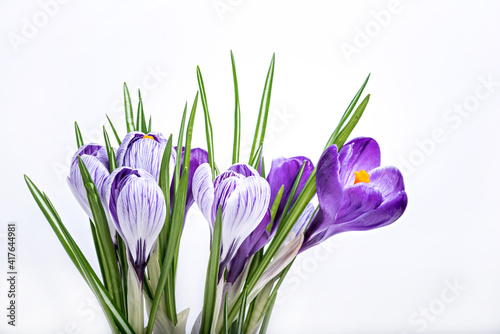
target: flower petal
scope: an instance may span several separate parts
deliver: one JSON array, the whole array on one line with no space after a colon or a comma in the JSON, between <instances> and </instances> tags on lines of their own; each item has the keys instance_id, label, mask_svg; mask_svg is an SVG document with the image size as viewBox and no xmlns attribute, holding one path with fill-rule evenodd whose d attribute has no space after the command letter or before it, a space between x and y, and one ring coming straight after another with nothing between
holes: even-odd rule
<instances>
[{"instance_id":1,"label":"flower petal","mask_svg":"<svg viewBox=\"0 0 500 334\"><path fill-rule=\"evenodd\" d=\"M270 213L268 209L266 214L259 225L257 227L244 241L238 249L228 266L228 272L226 278L226 282L230 283L234 283L241 273L251 257L267 243L269 239L269 235L267 228L270 222ZM221 270L220 275L224 272Z\"/></svg>"},{"instance_id":2,"label":"flower petal","mask_svg":"<svg viewBox=\"0 0 500 334\"><path fill-rule=\"evenodd\" d=\"M354 172L357 171L364 170L368 172L375 168L380 166L380 149L378 144L374 139L370 138L360 137L361 138L356 138L344 145L340 151L340 155L339 160L341 165L340 168L340 179L344 188L345 187L354 184Z\"/></svg>"},{"instance_id":3,"label":"flower petal","mask_svg":"<svg viewBox=\"0 0 500 334\"><path fill-rule=\"evenodd\" d=\"M313 238L315 234L319 233L327 229L329 225L334 223L337 213L341 206L343 201L343 187L339 178L339 154L336 145L332 145L324 151L318 163L316 179L317 191L319 206L318 212L305 232L305 244L309 244Z\"/></svg>"},{"instance_id":4,"label":"flower petal","mask_svg":"<svg viewBox=\"0 0 500 334\"><path fill-rule=\"evenodd\" d=\"M252 167L246 164L240 163L231 166L226 170L231 171L232 171L245 176L245 177L256 176L260 176L260 173L257 171Z\"/></svg>"},{"instance_id":5,"label":"flower petal","mask_svg":"<svg viewBox=\"0 0 500 334\"><path fill-rule=\"evenodd\" d=\"M209 223L210 228L212 231L214 222L212 219L212 208L214 200L214 186L212 180L212 174L210 166L208 163L202 163L197 169L193 177L193 185L192 190L194 198L199 208Z\"/></svg>"},{"instance_id":6,"label":"flower petal","mask_svg":"<svg viewBox=\"0 0 500 334\"><path fill-rule=\"evenodd\" d=\"M340 224L354 219L361 215L378 207L384 200L382 193L378 188L366 183L359 183L357 184L346 188L344 192L343 204L338 213L336 219L335 224Z\"/></svg>"},{"instance_id":7,"label":"flower petal","mask_svg":"<svg viewBox=\"0 0 500 334\"><path fill-rule=\"evenodd\" d=\"M272 206L281 187L284 186L282 198L275 216L275 223L273 223L273 228L272 232L273 234L278 226L289 196L302 165L305 163L305 168L295 196L293 200L292 205L298 197L314 169L313 163L307 158L302 156L290 158L283 158L283 157L273 160L269 174L267 178L271 188L271 195L270 204Z\"/></svg>"},{"instance_id":8,"label":"flower petal","mask_svg":"<svg viewBox=\"0 0 500 334\"><path fill-rule=\"evenodd\" d=\"M404 191L404 182L403 177L401 173L396 167L389 166L387 167L380 167L376 168L370 172L370 183L379 189L384 197L385 200L390 200L393 196L397 195L400 191Z\"/></svg>"},{"instance_id":9,"label":"flower petal","mask_svg":"<svg viewBox=\"0 0 500 334\"><path fill-rule=\"evenodd\" d=\"M226 264L241 245L244 240L254 231L261 222L268 209L270 197L270 187L266 180L258 176L252 176L241 180L240 184L236 187L226 202L225 208L222 212L222 246L221 263Z\"/></svg>"},{"instance_id":10,"label":"flower petal","mask_svg":"<svg viewBox=\"0 0 500 334\"><path fill-rule=\"evenodd\" d=\"M140 139L144 137L145 134L141 132L137 131L134 131L127 133L118 149L117 150L116 154L117 164L118 167L124 166L124 160L125 154L131 144Z\"/></svg>"},{"instance_id":11,"label":"flower petal","mask_svg":"<svg viewBox=\"0 0 500 334\"><path fill-rule=\"evenodd\" d=\"M374 229L388 225L396 221L405 211L407 204L407 194L403 191L401 191L391 197L393 198L383 203L375 209L367 212L353 220L340 224L333 224L328 230L324 238L325 239L335 234L348 231L362 231Z\"/></svg>"},{"instance_id":12,"label":"flower petal","mask_svg":"<svg viewBox=\"0 0 500 334\"><path fill-rule=\"evenodd\" d=\"M145 139L139 139L132 145L129 148L125 153L123 160L123 166L126 166L138 169L143 169L150 173L157 181L158 179L163 153L165 147L156 141L147 138Z\"/></svg>"},{"instance_id":13,"label":"flower petal","mask_svg":"<svg viewBox=\"0 0 500 334\"><path fill-rule=\"evenodd\" d=\"M164 223L166 214L165 200L161 189L155 180L149 177L140 177L130 174L120 192L116 203L116 207L118 219L116 227L126 244L133 261L136 271L144 270L145 265L146 265L152 248L155 243Z\"/></svg>"}]
</instances>

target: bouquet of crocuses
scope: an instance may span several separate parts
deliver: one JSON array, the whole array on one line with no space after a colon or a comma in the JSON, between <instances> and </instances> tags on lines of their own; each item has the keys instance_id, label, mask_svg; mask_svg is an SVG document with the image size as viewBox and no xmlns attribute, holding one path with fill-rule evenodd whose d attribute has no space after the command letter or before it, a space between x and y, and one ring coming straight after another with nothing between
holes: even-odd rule
<instances>
[{"instance_id":1,"label":"bouquet of crocuses","mask_svg":"<svg viewBox=\"0 0 500 334\"><path fill-rule=\"evenodd\" d=\"M98 299L113 333L185 333L189 308L177 314L175 296L175 282L180 240L188 211L195 202L209 223L211 246L207 268L202 310L195 322L191 333L266 333L278 291L297 255L340 232L368 230L391 224L404 213L407 201L402 174L396 167L380 167L380 150L376 140L369 138L357 138L345 143L367 106L369 95L358 103L369 78L363 83L328 140L316 167L310 159L302 156L274 159L268 172L265 167L263 148L270 103L275 61L273 56L266 80L250 156L240 160L240 107L235 62L231 52L235 99L233 163L226 171L220 172L215 162L212 128L202 75L198 67L197 72L199 88L190 111L185 106L176 145L171 134L168 138L152 129L151 116L147 123L140 94L137 112L133 112L129 91L124 84L124 98L127 133L122 140L109 118L110 125L119 146L116 150L112 147L107 131L103 127L104 145L84 143L79 128L75 122L77 149L72 160L68 182L75 197L88 216L100 270L100 277L93 269L66 228L48 197L25 175L26 182L33 196L67 253ZM190 147L199 95L203 107L208 150ZM310 203L317 192L317 206Z\"/></svg>"}]
</instances>

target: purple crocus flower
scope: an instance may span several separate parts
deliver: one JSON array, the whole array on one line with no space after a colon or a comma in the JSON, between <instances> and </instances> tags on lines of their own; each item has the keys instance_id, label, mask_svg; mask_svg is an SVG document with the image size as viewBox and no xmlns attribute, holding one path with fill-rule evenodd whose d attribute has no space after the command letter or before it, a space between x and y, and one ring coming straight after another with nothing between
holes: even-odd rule
<instances>
[{"instance_id":1,"label":"purple crocus flower","mask_svg":"<svg viewBox=\"0 0 500 334\"><path fill-rule=\"evenodd\" d=\"M78 156L80 156L97 188L99 193L105 181L110 174L109 169L109 163L106 148L97 144L86 144L79 148L72 159L68 181L69 186L73 194L90 219L93 219L91 210L88 201L86 189L83 182L78 163Z\"/></svg>"},{"instance_id":2,"label":"purple crocus flower","mask_svg":"<svg viewBox=\"0 0 500 334\"><path fill-rule=\"evenodd\" d=\"M193 178L196 171L200 165L204 163L208 163L208 153L206 150L198 148L191 149L190 158L189 171L187 193L186 200L185 213L185 217L195 201L193 194L192 188ZM180 177L182 177L182 173L184 165L184 148L183 146L181 157L181 166ZM174 181L172 181L170 189L171 197L175 196L174 195ZM175 151L177 148L175 146Z\"/></svg>"},{"instance_id":3,"label":"purple crocus flower","mask_svg":"<svg viewBox=\"0 0 500 334\"><path fill-rule=\"evenodd\" d=\"M129 167L143 169L150 173L157 181L159 174L163 154L167 141L161 133L153 132L146 134L136 131L128 132L117 151L116 158L118 167L128 166Z\"/></svg>"},{"instance_id":4,"label":"purple crocus flower","mask_svg":"<svg viewBox=\"0 0 500 334\"><path fill-rule=\"evenodd\" d=\"M335 145L330 146L322 155L318 163L316 184L319 203L319 210L306 231L304 244L301 251L311 247L338 233L349 231L359 231L373 229L391 224L403 214L407 205L407 196L405 192L403 178L400 171L394 167L380 167L380 151L378 143L373 138L356 138L343 146L339 153Z\"/></svg>"},{"instance_id":5,"label":"purple crocus flower","mask_svg":"<svg viewBox=\"0 0 500 334\"><path fill-rule=\"evenodd\" d=\"M166 208L163 193L153 176L144 170L127 167L120 167L113 171L106 181L103 187L103 201L113 224L127 246L130 261L133 265L140 282L142 282L145 268L149 259L150 254L164 223L166 215Z\"/></svg>"},{"instance_id":6,"label":"purple crocus flower","mask_svg":"<svg viewBox=\"0 0 500 334\"><path fill-rule=\"evenodd\" d=\"M296 193L291 204L294 204L314 169L314 165L308 158L301 156L289 158L282 157L273 160L270 171L267 178L271 188L271 195L270 206L272 206L281 187L284 186L283 194L277 211L275 217L271 232L273 235L278 226L287 202L289 196L301 168L304 163L306 165Z\"/></svg>"},{"instance_id":7,"label":"purple crocus flower","mask_svg":"<svg viewBox=\"0 0 500 334\"><path fill-rule=\"evenodd\" d=\"M259 225L267 212L270 198L270 189L269 185L254 168L244 164L237 164L230 167L213 181L210 165L204 163L196 170L193 180L193 194L197 204L207 220L212 232L219 206L222 208L222 233L221 268L225 267L245 240Z\"/></svg>"}]
</instances>

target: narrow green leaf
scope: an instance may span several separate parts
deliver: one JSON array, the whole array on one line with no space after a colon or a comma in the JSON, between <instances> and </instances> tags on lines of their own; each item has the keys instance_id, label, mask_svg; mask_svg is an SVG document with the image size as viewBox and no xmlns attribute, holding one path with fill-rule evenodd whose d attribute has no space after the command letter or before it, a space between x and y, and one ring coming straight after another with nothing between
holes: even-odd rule
<instances>
[{"instance_id":1,"label":"narrow green leaf","mask_svg":"<svg viewBox=\"0 0 500 334\"><path fill-rule=\"evenodd\" d=\"M370 76L370 74L369 74L358 91L354 97L351 101L343 115L339 123L334 131L330 137L325 148L325 149L332 145L336 137L340 131L343 125L350 115L354 109L369 80Z\"/></svg>"},{"instance_id":2,"label":"narrow green leaf","mask_svg":"<svg viewBox=\"0 0 500 334\"><path fill-rule=\"evenodd\" d=\"M222 216L221 207L219 206L214 227L213 238L211 248L209 261L207 269L204 297L204 300L202 312L202 319L200 331L200 334L210 334L213 320L214 310L215 312L216 294L219 270L221 245Z\"/></svg>"},{"instance_id":3,"label":"narrow green leaf","mask_svg":"<svg viewBox=\"0 0 500 334\"><path fill-rule=\"evenodd\" d=\"M168 237L167 246L164 257L164 262L162 263L161 272L156 291L162 291L165 287L169 273L171 273L170 269L179 246L183 220L185 212L185 206L187 194L187 190L189 171L189 165L184 168L179 186L175 196L173 206L172 223ZM154 323L158 309L162 294L155 292L155 294L151 308L147 330L147 334L152 334ZM178 315L168 314L169 320L176 324Z\"/></svg>"},{"instance_id":4,"label":"narrow green leaf","mask_svg":"<svg viewBox=\"0 0 500 334\"><path fill-rule=\"evenodd\" d=\"M182 158L181 160L182 154L183 143L184 137L185 125L187 110L187 102L186 102L182 118L181 125L179 131L177 146L176 150L176 162L175 171L174 184L174 188L175 192L177 190L180 179L181 168Z\"/></svg>"},{"instance_id":5,"label":"narrow green leaf","mask_svg":"<svg viewBox=\"0 0 500 334\"><path fill-rule=\"evenodd\" d=\"M101 282L91 267L83 254L69 233L64 226L57 212L47 196L41 192L31 180L25 174L24 178L31 193L37 204L51 226L61 244L76 267L89 286L96 296L107 318L113 333L117 334L122 333L135 334L130 326ZM116 325L120 328L120 332L116 329Z\"/></svg>"},{"instance_id":6,"label":"narrow green leaf","mask_svg":"<svg viewBox=\"0 0 500 334\"><path fill-rule=\"evenodd\" d=\"M242 304L240 308L237 323L238 321L238 327L237 325L238 330L237 332L242 334L243 332L244 325L245 321L245 317L246 307L247 302L248 290L245 288L243 291L242 296L243 294Z\"/></svg>"},{"instance_id":7,"label":"narrow green leaf","mask_svg":"<svg viewBox=\"0 0 500 334\"><path fill-rule=\"evenodd\" d=\"M260 162L261 162L262 153L263 149L263 145L261 144L260 144L258 149L255 154L253 159L250 161L250 165L256 169L257 170L258 170Z\"/></svg>"},{"instance_id":8,"label":"narrow green leaf","mask_svg":"<svg viewBox=\"0 0 500 334\"><path fill-rule=\"evenodd\" d=\"M152 123L152 119L150 115L149 119L147 132L150 133L151 131Z\"/></svg>"},{"instance_id":9,"label":"narrow green leaf","mask_svg":"<svg viewBox=\"0 0 500 334\"><path fill-rule=\"evenodd\" d=\"M110 292L122 311L124 308L124 301L122 297L121 282L120 272L118 268L116 255L107 220L99 195L99 193L85 165L80 157L78 155L78 163L84 185L87 192L87 196L91 211L93 216L93 220L96 226L97 235L101 243L103 252L102 256L104 271L109 287Z\"/></svg>"},{"instance_id":10,"label":"narrow green leaf","mask_svg":"<svg viewBox=\"0 0 500 334\"><path fill-rule=\"evenodd\" d=\"M274 220L276 216L276 214L280 204L284 189L284 185L283 184L280 188L280 189L276 196L270 211L271 215L271 223L270 223L267 228L269 233L270 232L273 224L274 224Z\"/></svg>"},{"instance_id":11,"label":"narrow green leaf","mask_svg":"<svg viewBox=\"0 0 500 334\"><path fill-rule=\"evenodd\" d=\"M290 192L287 201L283 210L283 215L282 213L281 221L285 220L294 199L297 191L304 172L306 164L306 162L304 162L301 167ZM280 226L278 226L278 231L280 228Z\"/></svg>"},{"instance_id":12,"label":"narrow green leaf","mask_svg":"<svg viewBox=\"0 0 500 334\"><path fill-rule=\"evenodd\" d=\"M117 141L118 145L121 145L121 141L119 136L116 130L116 129L108 116L107 114L106 116L111 127Z\"/></svg>"},{"instance_id":13,"label":"narrow green leaf","mask_svg":"<svg viewBox=\"0 0 500 334\"><path fill-rule=\"evenodd\" d=\"M102 259L102 250L100 245L99 244L99 240L96 233L97 233L96 230L95 226L91 220L89 219L90 226L94 243L96 254L98 261L101 274L103 276L105 288L108 289L108 285L105 279L103 266Z\"/></svg>"},{"instance_id":14,"label":"narrow green leaf","mask_svg":"<svg viewBox=\"0 0 500 334\"><path fill-rule=\"evenodd\" d=\"M270 66L268 71L261 101L260 109L255 132L249 161L253 160L256 153L257 148L264 143L265 135L267 124L270 103L274 73L275 61L275 55L273 55Z\"/></svg>"},{"instance_id":15,"label":"narrow green leaf","mask_svg":"<svg viewBox=\"0 0 500 334\"><path fill-rule=\"evenodd\" d=\"M79 148L83 146L84 144L84 142L77 122L74 123L75 127L75 131L77 146Z\"/></svg>"},{"instance_id":16,"label":"narrow green leaf","mask_svg":"<svg viewBox=\"0 0 500 334\"><path fill-rule=\"evenodd\" d=\"M368 103L370 98L370 93L365 98L360 104L346 125L341 131L335 138L334 142L337 146L340 151L341 146L342 147L361 117Z\"/></svg>"},{"instance_id":17,"label":"narrow green leaf","mask_svg":"<svg viewBox=\"0 0 500 334\"><path fill-rule=\"evenodd\" d=\"M133 110L130 96L128 88L125 82L123 86L124 99L125 113L125 117L127 128L127 133L130 132L137 130L134 126Z\"/></svg>"},{"instance_id":18,"label":"narrow green leaf","mask_svg":"<svg viewBox=\"0 0 500 334\"><path fill-rule=\"evenodd\" d=\"M228 309L227 311L228 303L228 293L226 292L224 303L223 314L223 334L229 334L229 329L230 327L228 323Z\"/></svg>"},{"instance_id":19,"label":"narrow green leaf","mask_svg":"<svg viewBox=\"0 0 500 334\"><path fill-rule=\"evenodd\" d=\"M165 200L166 204L166 208L170 208L170 201L171 203L170 194L170 166L172 146L172 135L170 135L165 148L162 159L160 168L159 179L159 185L162 190ZM170 209L168 209L166 214L165 221L159 236L159 252L160 256L158 256L160 265L161 266L163 259L162 257L165 251L167 242L170 225Z\"/></svg>"},{"instance_id":20,"label":"narrow green leaf","mask_svg":"<svg viewBox=\"0 0 500 334\"><path fill-rule=\"evenodd\" d=\"M233 151L232 164L235 164L239 162L240 145L241 133L241 115L239 98L239 94L237 78L235 62L232 50L231 53L231 58L233 78L235 99L235 105L234 126L234 130Z\"/></svg>"},{"instance_id":21,"label":"narrow green leaf","mask_svg":"<svg viewBox=\"0 0 500 334\"><path fill-rule=\"evenodd\" d=\"M112 172L117 168L117 164L115 155L114 150L111 146L108 134L104 126L103 127L103 131L106 148L109 161L110 165L110 172Z\"/></svg>"},{"instance_id":22,"label":"narrow green leaf","mask_svg":"<svg viewBox=\"0 0 500 334\"><path fill-rule=\"evenodd\" d=\"M205 125L207 144L209 162L212 172L212 179L215 179L216 173L217 175L214 157L213 134L212 126L209 113L207 100L206 93L201 72L201 71L198 65L197 70L197 76L199 88L202 104L204 111Z\"/></svg>"}]
</instances>

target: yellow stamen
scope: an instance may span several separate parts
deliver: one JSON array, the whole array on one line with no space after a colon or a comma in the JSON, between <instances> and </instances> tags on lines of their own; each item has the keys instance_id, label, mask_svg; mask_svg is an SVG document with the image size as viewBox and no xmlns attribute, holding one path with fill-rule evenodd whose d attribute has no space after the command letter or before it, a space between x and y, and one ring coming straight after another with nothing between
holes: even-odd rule
<instances>
[{"instance_id":1,"label":"yellow stamen","mask_svg":"<svg viewBox=\"0 0 500 334\"><path fill-rule=\"evenodd\" d=\"M154 140L154 137L148 135L144 135L143 138L144 140L146 138Z\"/></svg>"},{"instance_id":2,"label":"yellow stamen","mask_svg":"<svg viewBox=\"0 0 500 334\"><path fill-rule=\"evenodd\" d=\"M360 182L369 183L370 181L369 174L364 170L360 170L359 172L355 171L355 179L354 184L356 184Z\"/></svg>"}]
</instances>

